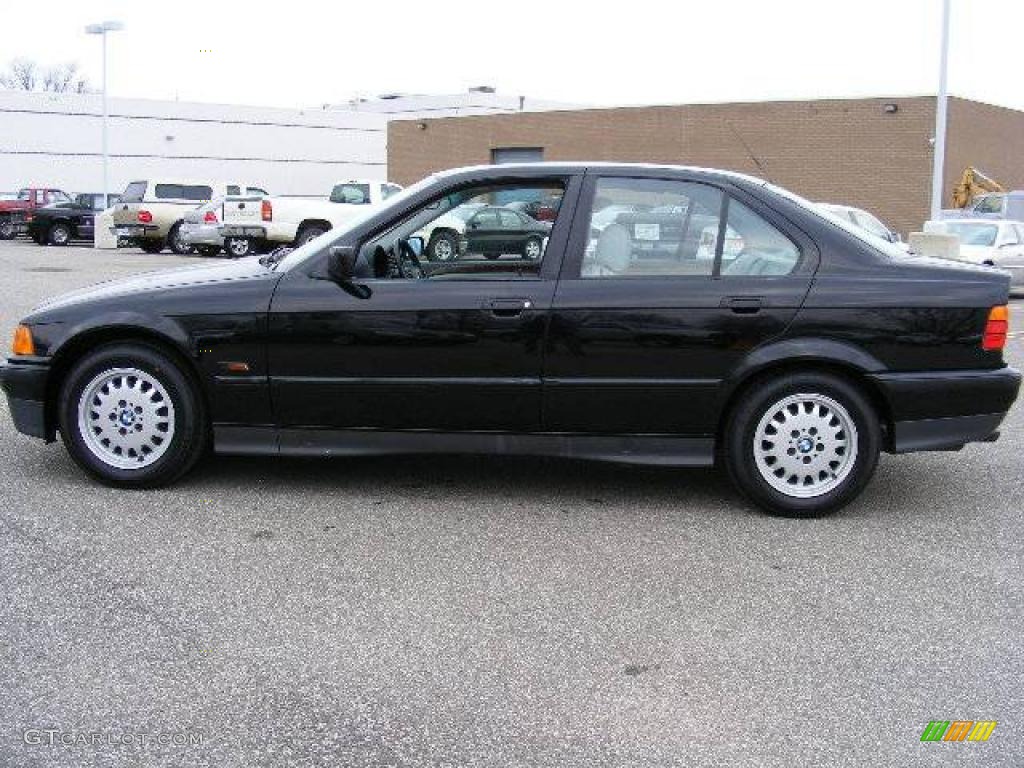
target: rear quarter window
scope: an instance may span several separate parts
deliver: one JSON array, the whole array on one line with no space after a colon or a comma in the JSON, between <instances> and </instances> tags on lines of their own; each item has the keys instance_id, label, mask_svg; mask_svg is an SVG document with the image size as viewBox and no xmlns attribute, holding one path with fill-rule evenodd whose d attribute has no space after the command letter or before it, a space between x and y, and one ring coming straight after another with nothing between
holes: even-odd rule
<instances>
[{"instance_id":1,"label":"rear quarter window","mask_svg":"<svg viewBox=\"0 0 1024 768\"><path fill-rule=\"evenodd\" d=\"M136 181L128 184L124 192L121 196L121 202L130 203L142 202L145 195L148 183L145 181Z\"/></svg>"}]
</instances>

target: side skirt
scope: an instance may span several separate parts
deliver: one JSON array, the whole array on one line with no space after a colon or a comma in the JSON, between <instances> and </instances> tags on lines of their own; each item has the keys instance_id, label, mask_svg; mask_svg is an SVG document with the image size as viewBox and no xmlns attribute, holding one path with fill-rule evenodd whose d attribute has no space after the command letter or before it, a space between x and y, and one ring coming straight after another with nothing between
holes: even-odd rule
<instances>
[{"instance_id":1,"label":"side skirt","mask_svg":"<svg viewBox=\"0 0 1024 768\"><path fill-rule=\"evenodd\" d=\"M386 455L393 454L481 454L545 456L636 464L685 467L706 467L714 464L714 441L712 437L699 438L652 435L611 436L550 433L511 434L507 433L299 429L276 429L269 427L214 426L214 448L218 453L238 455L280 455L313 457Z\"/></svg>"}]
</instances>

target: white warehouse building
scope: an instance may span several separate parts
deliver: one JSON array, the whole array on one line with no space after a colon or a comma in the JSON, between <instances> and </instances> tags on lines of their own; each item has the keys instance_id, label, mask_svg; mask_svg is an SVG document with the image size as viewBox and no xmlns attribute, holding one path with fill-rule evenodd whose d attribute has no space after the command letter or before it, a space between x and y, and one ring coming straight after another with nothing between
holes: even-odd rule
<instances>
[{"instance_id":1,"label":"white warehouse building","mask_svg":"<svg viewBox=\"0 0 1024 768\"><path fill-rule=\"evenodd\" d=\"M462 94L429 96L394 95L308 109L292 109L136 99L109 98L109 192L120 192L129 181L157 177L232 181L257 186L281 195L325 196L336 181L358 178L385 180L387 124L388 120L561 108L568 106L500 95L485 87ZM102 104L100 95L33 93L0 90L0 194L29 186L57 187L73 193L101 191Z\"/></svg>"}]
</instances>

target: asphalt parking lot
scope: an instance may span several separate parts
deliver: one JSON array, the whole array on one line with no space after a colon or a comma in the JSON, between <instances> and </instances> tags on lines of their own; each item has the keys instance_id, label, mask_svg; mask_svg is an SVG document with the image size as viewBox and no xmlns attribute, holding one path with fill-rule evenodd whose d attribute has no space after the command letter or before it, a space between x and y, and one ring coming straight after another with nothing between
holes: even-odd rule
<instances>
[{"instance_id":1,"label":"asphalt parking lot","mask_svg":"<svg viewBox=\"0 0 1024 768\"><path fill-rule=\"evenodd\" d=\"M0 764L7 766L354 766L955 765L1020 766L1024 757L1024 570L1024 416L1016 406L999 442L954 452L883 458L873 483L859 501L833 518L807 522L767 518L743 504L718 473L503 458L379 458L324 461L213 458L170 490L118 492L86 480L61 449L15 433L4 401L0 408ZM113 276L181 263L179 256L0 243L0 333L6 338L20 317L43 297ZM998 720L987 743L921 743L921 731L933 720ZM43 730L102 735L101 743L31 743ZM187 734L202 743L162 745L128 735ZM1012 364L1024 365L1024 340L1016 335L1007 350ZM1024 303L1018 302L1017 329L1024 332Z\"/></svg>"}]
</instances>

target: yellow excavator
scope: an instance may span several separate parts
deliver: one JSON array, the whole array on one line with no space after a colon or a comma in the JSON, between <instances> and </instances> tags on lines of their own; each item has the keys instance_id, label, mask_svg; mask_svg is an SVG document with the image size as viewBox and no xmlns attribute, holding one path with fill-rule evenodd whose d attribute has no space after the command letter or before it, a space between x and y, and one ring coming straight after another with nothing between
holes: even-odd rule
<instances>
[{"instance_id":1,"label":"yellow excavator","mask_svg":"<svg viewBox=\"0 0 1024 768\"><path fill-rule=\"evenodd\" d=\"M964 209L972 203L977 195L986 192L1005 192L1004 186L974 167L967 167L963 172L959 181L953 189L953 203L955 208Z\"/></svg>"}]
</instances>

